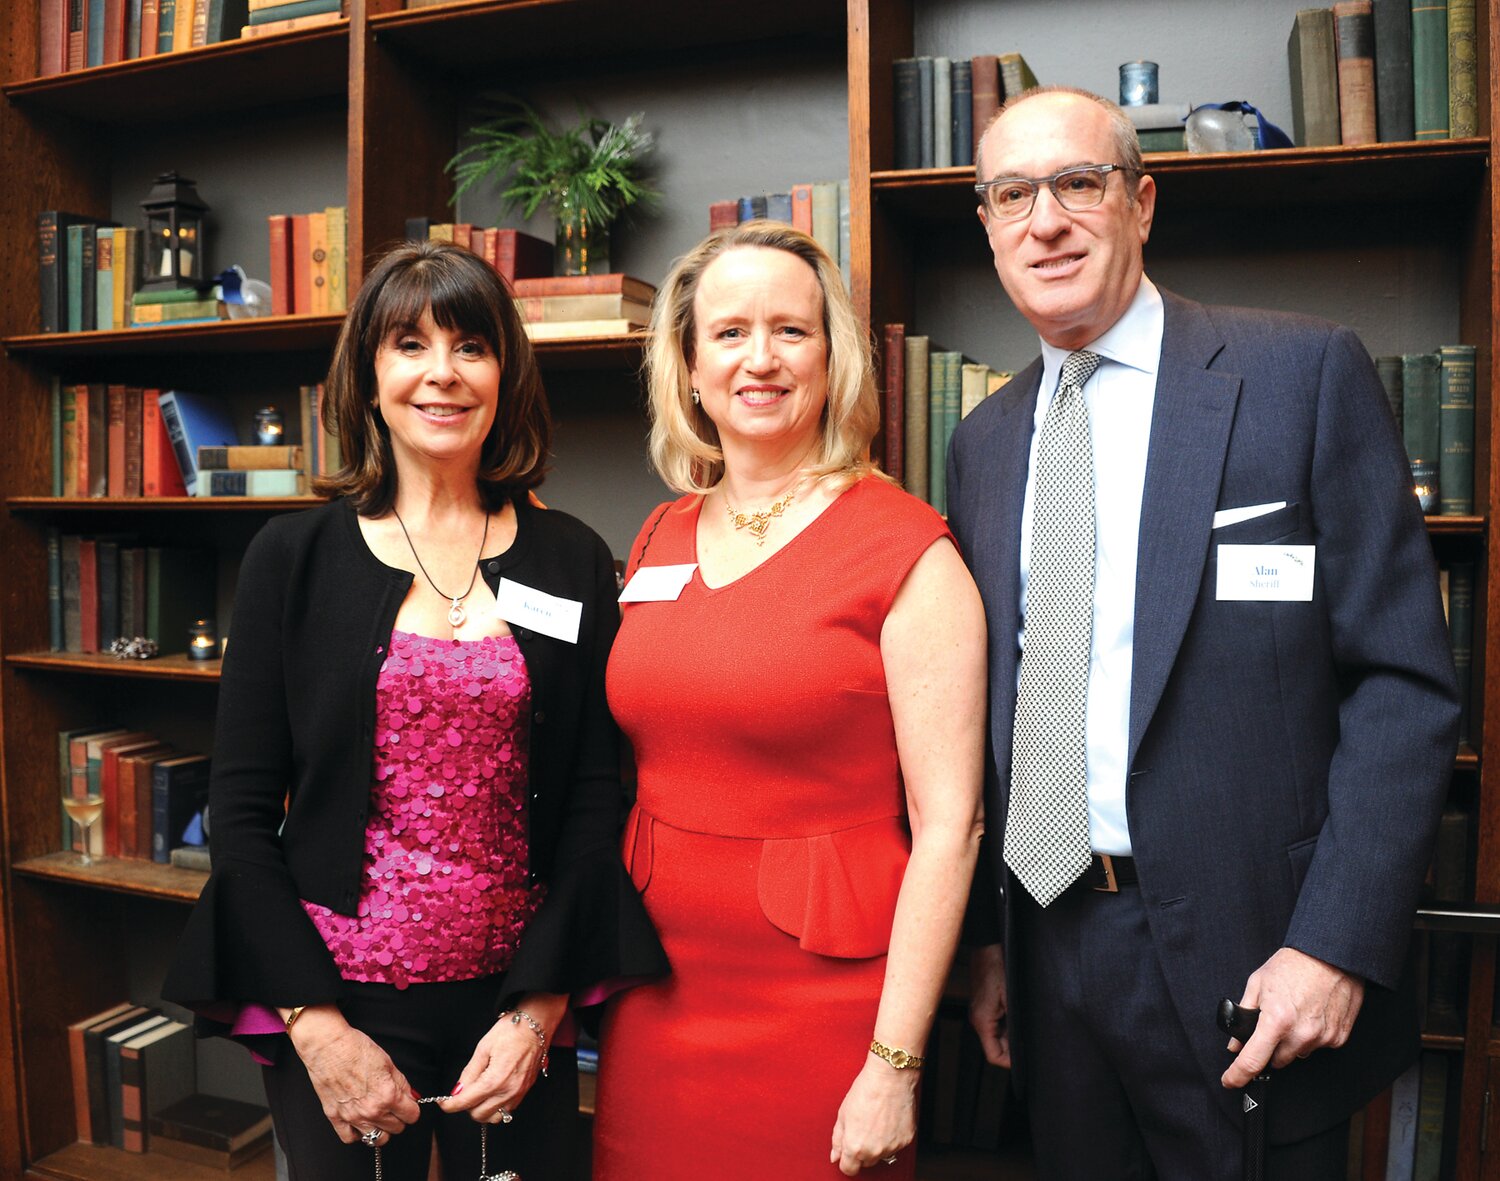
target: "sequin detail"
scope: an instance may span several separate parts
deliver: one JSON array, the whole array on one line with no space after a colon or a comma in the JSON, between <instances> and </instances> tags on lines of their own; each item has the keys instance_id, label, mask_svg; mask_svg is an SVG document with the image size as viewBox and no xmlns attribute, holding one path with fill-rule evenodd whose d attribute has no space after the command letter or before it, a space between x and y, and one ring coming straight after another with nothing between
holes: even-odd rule
<instances>
[{"instance_id":1,"label":"sequin detail","mask_svg":"<svg viewBox=\"0 0 1500 1181\"><path fill-rule=\"evenodd\" d=\"M528 884L525 812L531 687L522 654L513 637L488 637L473 641L443 640L395 631L377 681L373 773L360 898L356 916L345 916L319 905L303 902L345 979L405 985L482 977L505 971L543 895L543 887Z\"/></svg>"}]
</instances>

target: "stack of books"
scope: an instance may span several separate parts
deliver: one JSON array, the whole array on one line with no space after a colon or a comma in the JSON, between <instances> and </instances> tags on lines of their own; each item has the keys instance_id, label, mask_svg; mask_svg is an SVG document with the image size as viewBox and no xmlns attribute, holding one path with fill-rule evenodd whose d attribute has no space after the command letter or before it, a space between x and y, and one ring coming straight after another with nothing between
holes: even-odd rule
<instances>
[{"instance_id":1,"label":"stack of books","mask_svg":"<svg viewBox=\"0 0 1500 1181\"><path fill-rule=\"evenodd\" d=\"M147 1151L151 1117L192 1096L196 1086L194 1036L190 1025L170 1019L157 1008L123 1002L68 1025L68 1047L78 1139L85 1143L113 1146L135 1154Z\"/></svg>"},{"instance_id":2,"label":"stack of books","mask_svg":"<svg viewBox=\"0 0 1500 1181\"><path fill-rule=\"evenodd\" d=\"M518 279L512 285L528 336L534 341L624 335L648 327L655 288L647 282L621 273Z\"/></svg>"},{"instance_id":3,"label":"stack of books","mask_svg":"<svg viewBox=\"0 0 1500 1181\"><path fill-rule=\"evenodd\" d=\"M344 15L343 0L248 0L248 20L242 21L237 35L244 38L283 33L338 22ZM195 0L196 3L214 3L218 0Z\"/></svg>"}]
</instances>

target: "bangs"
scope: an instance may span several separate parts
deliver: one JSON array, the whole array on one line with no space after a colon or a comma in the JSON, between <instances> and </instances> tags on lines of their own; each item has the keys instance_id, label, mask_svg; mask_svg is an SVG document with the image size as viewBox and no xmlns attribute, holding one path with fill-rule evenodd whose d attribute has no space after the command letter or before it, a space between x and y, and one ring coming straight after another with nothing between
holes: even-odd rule
<instances>
[{"instance_id":1,"label":"bangs","mask_svg":"<svg viewBox=\"0 0 1500 1181\"><path fill-rule=\"evenodd\" d=\"M382 291L371 318L367 343L370 359L392 333L414 329L429 310L435 324L444 330L482 338L504 367L505 351L493 306L485 297L484 287L462 272L472 266L488 271L488 264L474 256L465 257L456 251L422 259L392 276Z\"/></svg>"}]
</instances>

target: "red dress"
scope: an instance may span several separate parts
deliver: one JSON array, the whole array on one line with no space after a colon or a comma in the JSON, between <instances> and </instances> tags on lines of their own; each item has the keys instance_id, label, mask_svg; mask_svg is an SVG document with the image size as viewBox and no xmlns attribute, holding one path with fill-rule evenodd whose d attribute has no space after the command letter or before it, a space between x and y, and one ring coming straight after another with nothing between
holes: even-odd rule
<instances>
[{"instance_id":1,"label":"red dress","mask_svg":"<svg viewBox=\"0 0 1500 1181\"><path fill-rule=\"evenodd\" d=\"M848 489L786 547L731 584L710 590L696 572L676 601L628 604L607 670L609 705L635 747L640 791L624 832L624 858L672 963L670 978L617 994L604 1021L595 1133L595 1177L601 1181L752 1181L838 1178L828 1153L839 1106L866 1058L883 982L891 923L911 843L880 648L881 629L898 590L916 560L948 530L934 510L883 481L868 477ZM655 565L695 562L699 497L686 497L647 521L629 566ZM882 1181L913 1177L914 1153L908 1149L896 1166L880 1168Z\"/></svg>"}]
</instances>

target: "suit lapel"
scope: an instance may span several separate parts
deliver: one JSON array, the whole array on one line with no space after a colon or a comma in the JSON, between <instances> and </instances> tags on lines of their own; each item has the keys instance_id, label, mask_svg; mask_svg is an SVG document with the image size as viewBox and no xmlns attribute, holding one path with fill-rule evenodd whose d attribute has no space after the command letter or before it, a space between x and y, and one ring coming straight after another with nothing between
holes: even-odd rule
<instances>
[{"instance_id":1,"label":"suit lapel","mask_svg":"<svg viewBox=\"0 0 1500 1181\"><path fill-rule=\"evenodd\" d=\"M1164 337L1150 433L1138 548L1128 760L1133 764L1143 736L1166 685L1200 590L1240 386L1240 376L1207 371L1224 344L1202 307L1164 292Z\"/></svg>"}]
</instances>

